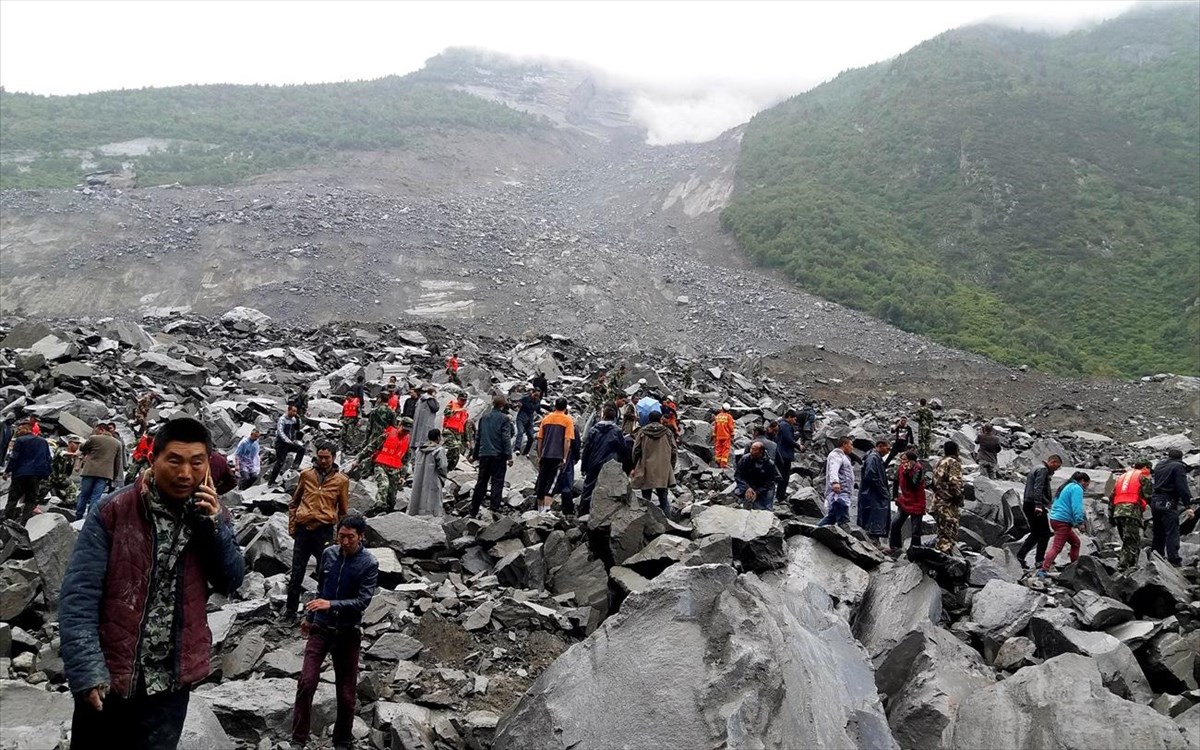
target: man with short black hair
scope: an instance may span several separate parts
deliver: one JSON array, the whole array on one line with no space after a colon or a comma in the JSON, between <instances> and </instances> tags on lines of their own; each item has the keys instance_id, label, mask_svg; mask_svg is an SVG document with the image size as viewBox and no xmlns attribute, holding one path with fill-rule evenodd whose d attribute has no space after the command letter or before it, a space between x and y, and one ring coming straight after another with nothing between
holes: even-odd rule
<instances>
[{"instance_id":1,"label":"man with short black hair","mask_svg":"<svg viewBox=\"0 0 1200 750\"><path fill-rule=\"evenodd\" d=\"M554 485L563 464L571 455L571 445L575 438L573 419L567 415L568 401L560 396L555 403L555 410L541 421L537 435L537 453L539 461L539 468L535 488L535 496L538 501L538 511L545 513L550 512Z\"/></svg>"},{"instance_id":2,"label":"man with short black hair","mask_svg":"<svg viewBox=\"0 0 1200 750\"><path fill-rule=\"evenodd\" d=\"M307 604L301 629L307 640L302 668L298 682L292 722L292 742L303 748L310 738L312 702L320 680L321 668L327 654L332 656L337 703L337 710L332 739L335 750L349 750L353 744L352 730L358 682L358 669L361 644L361 619L376 590L378 578L378 561L364 546L366 520L359 514L343 516L338 525L336 545L326 548L319 559L318 574L318 597Z\"/></svg>"},{"instance_id":3,"label":"man with short black hair","mask_svg":"<svg viewBox=\"0 0 1200 750\"><path fill-rule=\"evenodd\" d=\"M617 460L623 464L631 461L631 448L628 437L624 434L616 421L619 415L618 409L615 403L607 403L602 408L601 419L588 431L581 456L581 464L584 480L579 509L579 516L590 514L591 501L599 475L604 465L610 461Z\"/></svg>"},{"instance_id":4,"label":"man with short black hair","mask_svg":"<svg viewBox=\"0 0 1200 750\"><path fill-rule=\"evenodd\" d=\"M542 392L535 389L530 393L519 399L516 419L515 441L512 452L527 456L534 444L534 423L540 408Z\"/></svg>"},{"instance_id":5,"label":"man with short black hair","mask_svg":"<svg viewBox=\"0 0 1200 750\"><path fill-rule=\"evenodd\" d=\"M957 442L947 441L943 448L943 457L935 468L933 475L933 486L935 501L932 512L937 526L937 540L934 545L939 552L950 555L956 548L959 532L961 508L964 502L962 468Z\"/></svg>"},{"instance_id":6,"label":"man with short black hair","mask_svg":"<svg viewBox=\"0 0 1200 750\"><path fill-rule=\"evenodd\" d=\"M990 479L995 479L998 463L998 456L1003 447L1000 438L995 432L995 428L990 424L984 424L979 435L974 442L978 445L977 460L981 472Z\"/></svg>"},{"instance_id":7,"label":"man with short black hair","mask_svg":"<svg viewBox=\"0 0 1200 750\"><path fill-rule=\"evenodd\" d=\"M1122 572L1136 567L1140 555L1143 538L1143 513L1153 499L1153 483L1149 461L1139 460L1115 481L1110 501L1109 520L1117 527L1122 544L1118 567Z\"/></svg>"},{"instance_id":8,"label":"man with short black hair","mask_svg":"<svg viewBox=\"0 0 1200 750\"><path fill-rule=\"evenodd\" d=\"M480 418L476 438L472 447L471 460L478 463L478 478L472 493L470 516L477 516L486 493L491 511L499 513L507 468L512 465L512 423L507 413L507 398L503 395L498 394L493 397L491 410Z\"/></svg>"},{"instance_id":9,"label":"man with short black hair","mask_svg":"<svg viewBox=\"0 0 1200 750\"><path fill-rule=\"evenodd\" d=\"M76 505L76 519L82 519L92 505L113 488L113 484L122 474L124 462L124 449L119 440L108 432L105 423L99 423L92 435L81 446L80 452L83 457L80 473L81 479L80 490Z\"/></svg>"},{"instance_id":10,"label":"man with short black hair","mask_svg":"<svg viewBox=\"0 0 1200 750\"><path fill-rule=\"evenodd\" d=\"M349 479L334 462L336 451L331 443L322 443L316 451L314 465L302 472L289 505L288 531L294 540L293 554L286 602L282 617L285 622L294 622L304 579L310 557L320 560L322 552L332 540L335 525L349 513Z\"/></svg>"},{"instance_id":11,"label":"man with short black hair","mask_svg":"<svg viewBox=\"0 0 1200 750\"><path fill-rule=\"evenodd\" d=\"M44 438L32 434L30 424L23 422L18 425L5 471L12 478L4 511L4 518L23 525L31 516L42 496L41 482L50 477L53 461L49 445Z\"/></svg>"},{"instance_id":12,"label":"man with short black hair","mask_svg":"<svg viewBox=\"0 0 1200 750\"><path fill-rule=\"evenodd\" d=\"M274 485L277 480L279 473L289 454L295 454L294 467L298 469L305 455L305 448L300 436L300 420L298 406L294 403L288 405L286 413L277 420L275 440L275 462L267 485Z\"/></svg>"},{"instance_id":13,"label":"man with short black hair","mask_svg":"<svg viewBox=\"0 0 1200 750\"><path fill-rule=\"evenodd\" d=\"M1029 529L1028 535L1017 552L1018 563L1024 568L1028 566L1026 559L1030 551L1035 550L1035 568L1041 567L1052 534L1049 523L1049 512L1052 501L1051 483L1054 473L1062 466L1062 458L1056 454L1052 454L1043 461L1043 465L1033 470L1026 479L1022 507Z\"/></svg>"},{"instance_id":14,"label":"man with short black hair","mask_svg":"<svg viewBox=\"0 0 1200 750\"><path fill-rule=\"evenodd\" d=\"M260 447L259 440L261 432L256 428L252 428L248 436L243 438L237 446L234 455L236 467L238 474L238 490L245 490L252 486L260 476L261 468Z\"/></svg>"},{"instance_id":15,"label":"man with short black hair","mask_svg":"<svg viewBox=\"0 0 1200 750\"><path fill-rule=\"evenodd\" d=\"M1173 565L1179 567L1182 563L1180 552L1180 531L1181 509L1184 521L1194 516L1194 510L1189 508L1192 498L1187 482L1188 467L1182 462L1183 454L1179 449L1168 449L1167 459L1159 462L1153 471L1153 492L1151 507L1153 523L1152 534L1152 550L1165 558Z\"/></svg>"},{"instance_id":16,"label":"man with short black hair","mask_svg":"<svg viewBox=\"0 0 1200 750\"><path fill-rule=\"evenodd\" d=\"M775 498L775 483L780 479L777 465L771 461L761 440L755 440L745 455L739 458L735 464L735 496L746 509L761 510L773 510Z\"/></svg>"},{"instance_id":17,"label":"man with short black hair","mask_svg":"<svg viewBox=\"0 0 1200 750\"><path fill-rule=\"evenodd\" d=\"M877 543L890 532L890 508L891 498L883 456L890 451L889 440L876 440L875 449L865 455L858 499L858 525Z\"/></svg>"},{"instance_id":18,"label":"man with short black hair","mask_svg":"<svg viewBox=\"0 0 1200 750\"><path fill-rule=\"evenodd\" d=\"M74 750L97 748L176 748L186 716L190 689L210 673L211 639L205 606L210 590L230 597L242 583L245 567L228 512L223 510L209 478L210 434L203 424L187 416L166 422L155 437L152 466L127 487L102 499L86 517L62 583L59 611L60 649L68 684L75 698L71 745Z\"/></svg>"},{"instance_id":19,"label":"man with short black hair","mask_svg":"<svg viewBox=\"0 0 1200 750\"><path fill-rule=\"evenodd\" d=\"M776 485L776 501L782 504L787 501L788 485L790 480L792 464L799 445L796 435L799 416L795 410L788 408L783 418L778 421L777 426L776 452L775 459L779 475L779 479Z\"/></svg>"}]
</instances>

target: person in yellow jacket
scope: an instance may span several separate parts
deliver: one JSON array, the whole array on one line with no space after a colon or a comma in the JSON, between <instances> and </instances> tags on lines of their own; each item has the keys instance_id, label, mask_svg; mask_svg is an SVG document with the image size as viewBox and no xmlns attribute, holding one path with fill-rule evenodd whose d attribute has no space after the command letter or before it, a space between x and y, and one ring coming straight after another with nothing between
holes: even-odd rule
<instances>
[{"instance_id":1,"label":"person in yellow jacket","mask_svg":"<svg viewBox=\"0 0 1200 750\"><path fill-rule=\"evenodd\" d=\"M719 467L724 468L728 466L734 434L735 422L729 410L731 404L725 403L714 417L712 434L714 449L714 459Z\"/></svg>"}]
</instances>

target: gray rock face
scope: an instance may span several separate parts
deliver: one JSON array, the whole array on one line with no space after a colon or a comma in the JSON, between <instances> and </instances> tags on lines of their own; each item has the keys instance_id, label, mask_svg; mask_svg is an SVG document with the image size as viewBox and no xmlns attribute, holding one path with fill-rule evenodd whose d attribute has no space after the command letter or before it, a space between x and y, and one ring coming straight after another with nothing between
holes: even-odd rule
<instances>
[{"instance_id":1,"label":"gray rock face","mask_svg":"<svg viewBox=\"0 0 1200 750\"><path fill-rule=\"evenodd\" d=\"M739 577L729 566L671 567L586 640L572 647L545 671L498 726L494 750L638 747L670 748L739 747L808 748L817 746L847 748L894 748L865 655L850 638L844 622L808 599L787 600L775 589L750 576Z\"/></svg>"},{"instance_id":2,"label":"gray rock face","mask_svg":"<svg viewBox=\"0 0 1200 750\"><path fill-rule=\"evenodd\" d=\"M786 540L785 549L787 564L785 568L764 574L763 580L781 588L786 596L800 596L809 585L815 584L839 603L838 609L848 620L850 614L857 609L871 581L870 574L850 561L835 554L824 545L808 537L802 536L792 536Z\"/></svg>"},{"instance_id":3,"label":"gray rock face","mask_svg":"<svg viewBox=\"0 0 1200 750\"><path fill-rule=\"evenodd\" d=\"M635 571L646 578L652 578L670 566L684 559L687 555L692 545L689 540L668 534L664 534L655 538L644 548L636 554L625 561L625 566Z\"/></svg>"},{"instance_id":4,"label":"gray rock face","mask_svg":"<svg viewBox=\"0 0 1200 750\"><path fill-rule=\"evenodd\" d=\"M1030 630L1038 649L1038 655L1046 659L1065 653L1075 653L1093 657L1101 674L1103 684L1117 696L1143 703L1149 703L1153 695L1146 677L1129 647L1107 633L1088 632L1063 624L1056 618L1045 617L1041 612L1031 619Z\"/></svg>"},{"instance_id":5,"label":"gray rock face","mask_svg":"<svg viewBox=\"0 0 1200 750\"><path fill-rule=\"evenodd\" d=\"M597 493L594 497L588 527L592 547L607 565L621 564L645 547L652 539L666 531L666 520L658 506L645 503L640 497L630 498L604 496ZM601 470L601 477L615 464L611 462ZM624 479L618 465L615 471Z\"/></svg>"},{"instance_id":6,"label":"gray rock face","mask_svg":"<svg viewBox=\"0 0 1200 750\"><path fill-rule=\"evenodd\" d=\"M245 556L247 568L267 576L289 572L294 543L287 532L288 518L286 513L274 513L245 547Z\"/></svg>"},{"instance_id":7,"label":"gray rock face","mask_svg":"<svg viewBox=\"0 0 1200 750\"><path fill-rule=\"evenodd\" d=\"M1188 750L1189 744L1171 720L1148 707L1118 698L1104 687L1099 669L1093 659L1078 654L1064 654L1035 667L1027 667L1006 680L975 691L961 703L949 747L955 750L1053 748L1064 750L1093 750L1097 748L1136 748L1148 750Z\"/></svg>"},{"instance_id":8,"label":"gray rock face","mask_svg":"<svg viewBox=\"0 0 1200 750\"><path fill-rule=\"evenodd\" d=\"M46 601L51 611L57 610L59 591L78 533L64 516L57 513L41 513L30 518L26 526Z\"/></svg>"},{"instance_id":9,"label":"gray rock face","mask_svg":"<svg viewBox=\"0 0 1200 750\"><path fill-rule=\"evenodd\" d=\"M40 580L34 565L19 566L10 563L0 571L0 621L10 621L16 619L32 605L40 589Z\"/></svg>"},{"instance_id":10,"label":"gray rock face","mask_svg":"<svg viewBox=\"0 0 1200 750\"><path fill-rule=\"evenodd\" d=\"M395 512L371 518L367 528L367 539L372 546L386 546L391 548L399 555L428 552L444 548L447 542L446 535L441 521L435 518L422 516L414 516L401 512Z\"/></svg>"},{"instance_id":11,"label":"gray rock face","mask_svg":"<svg viewBox=\"0 0 1200 750\"><path fill-rule=\"evenodd\" d=\"M882 563L886 558L880 550L873 545L863 541L837 526L817 526L802 524L799 527L801 533L811 537L827 547L836 554L845 558L866 569L870 569Z\"/></svg>"},{"instance_id":12,"label":"gray rock face","mask_svg":"<svg viewBox=\"0 0 1200 750\"><path fill-rule=\"evenodd\" d=\"M970 619L981 628L984 642L984 656L990 661L1000 646L1007 639L1021 633L1029 623L1031 616L1040 608L1045 605L1046 597L1022 586L993 579L983 589L975 593L971 607Z\"/></svg>"},{"instance_id":13,"label":"gray rock face","mask_svg":"<svg viewBox=\"0 0 1200 750\"><path fill-rule=\"evenodd\" d=\"M585 545L580 545L574 549L566 561L551 574L550 581L550 589L557 594L574 593L576 605L592 607L598 615L593 622L597 623L609 613L608 579L603 563L591 553Z\"/></svg>"},{"instance_id":14,"label":"gray rock face","mask_svg":"<svg viewBox=\"0 0 1200 750\"><path fill-rule=\"evenodd\" d=\"M1151 555L1149 562L1141 565L1129 573L1117 579L1115 583L1118 597L1127 604L1140 616L1156 618L1165 618L1187 607L1190 600L1187 580L1169 563L1157 555Z\"/></svg>"},{"instance_id":15,"label":"gray rock face","mask_svg":"<svg viewBox=\"0 0 1200 750\"><path fill-rule=\"evenodd\" d=\"M0 679L0 747L21 749L56 748L70 725L74 708L74 701L69 693L52 692L18 681Z\"/></svg>"},{"instance_id":16,"label":"gray rock face","mask_svg":"<svg viewBox=\"0 0 1200 750\"><path fill-rule=\"evenodd\" d=\"M708 506L692 518L698 536L722 534L732 538L734 554L746 570L764 571L783 567L786 563L783 551L783 528L777 517L772 512L759 510L747 510L722 506Z\"/></svg>"},{"instance_id":17,"label":"gray rock face","mask_svg":"<svg viewBox=\"0 0 1200 750\"><path fill-rule=\"evenodd\" d=\"M296 683L293 679L267 678L203 685L193 691L193 700L200 699L207 701L220 720L222 726L233 738L254 743L265 737L276 738L290 736L292 713L295 699ZM312 720L312 734L319 737L335 718L336 702L333 685L320 682L314 698Z\"/></svg>"},{"instance_id":18,"label":"gray rock face","mask_svg":"<svg viewBox=\"0 0 1200 750\"><path fill-rule=\"evenodd\" d=\"M184 386L195 387L202 386L207 378L207 372L202 368L181 360L176 359L160 352L145 352L134 361L133 366L138 369L145 370L163 378Z\"/></svg>"},{"instance_id":19,"label":"gray rock face","mask_svg":"<svg viewBox=\"0 0 1200 750\"><path fill-rule=\"evenodd\" d=\"M233 742L225 731L211 705L204 699L189 700L188 711L178 747L190 750L225 750L233 745Z\"/></svg>"},{"instance_id":20,"label":"gray rock face","mask_svg":"<svg viewBox=\"0 0 1200 750\"><path fill-rule=\"evenodd\" d=\"M998 651L993 661L993 666L997 669L1003 671L1014 671L1026 666L1031 666L1041 662L1035 658L1036 646L1034 642L1028 638L1021 636L1017 636L1004 642Z\"/></svg>"},{"instance_id":21,"label":"gray rock face","mask_svg":"<svg viewBox=\"0 0 1200 750\"><path fill-rule=\"evenodd\" d=\"M976 652L944 629L926 624L902 636L883 660L876 673L876 682L886 701L889 724L901 748L917 750L946 747L951 736L959 705L976 690L995 683L995 678Z\"/></svg>"},{"instance_id":22,"label":"gray rock face","mask_svg":"<svg viewBox=\"0 0 1200 750\"><path fill-rule=\"evenodd\" d=\"M1087 628L1095 630L1105 630L1116 625L1132 620L1134 616L1133 610L1115 599L1103 596L1089 590L1084 590L1079 592L1072 597L1072 604L1078 613L1082 624Z\"/></svg>"},{"instance_id":23,"label":"gray rock face","mask_svg":"<svg viewBox=\"0 0 1200 750\"><path fill-rule=\"evenodd\" d=\"M902 564L893 566L882 566L871 574L871 582L853 624L853 633L867 650L876 665L880 664L888 654L909 632L927 624L937 624L941 616L942 600L940 587L915 564Z\"/></svg>"},{"instance_id":24,"label":"gray rock face","mask_svg":"<svg viewBox=\"0 0 1200 750\"><path fill-rule=\"evenodd\" d=\"M1197 689L1200 678L1200 663L1197 659L1197 654L1200 650L1200 631L1193 631L1182 636L1173 632L1164 632L1153 638L1141 653L1145 670L1151 685L1156 691L1176 693Z\"/></svg>"},{"instance_id":25,"label":"gray rock face","mask_svg":"<svg viewBox=\"0 0 1200 750\"><path fill-rule=\"evenodd\" d=\"M394 662L400 660L408 660L417 655L425 646L422 642L409 636L399 633L389 632L380 637L364 654L368 658Z\"/></svg>"}]
</instances>

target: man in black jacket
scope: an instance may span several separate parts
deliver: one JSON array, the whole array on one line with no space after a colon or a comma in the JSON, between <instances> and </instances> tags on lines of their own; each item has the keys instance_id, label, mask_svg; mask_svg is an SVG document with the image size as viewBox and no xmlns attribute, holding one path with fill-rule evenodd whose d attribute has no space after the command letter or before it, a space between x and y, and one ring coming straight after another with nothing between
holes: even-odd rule
<instances>
[{"instance_id":1,"label":"man in black jacket","mask_svg":"<svg viewBox=\"0 0 1200 750\"><path fill-rule=\"evenodd\" d=\"M1048 457L1041 466L1033 470L1027 478L1023 498L1023 511L1029 527L1029 533L1017 554L1018 560L1023 568L1028 568L1026 560L1028 553L1036 547L1035 558L1035 568L1040 568L1051 536L1048 516L1052 500L1051 491L1051 481L1054 474L1062 465L1061 457L1056 454Z\"/></svg>"},{"instance_id":2,"label":"man in black jacket","mask_svg":"<svg viewBox=\"0 0 1200 750\"><path fill-rule=\"evenodd\" d=\"M309 741L312 703L319 682L322 663L327 654L332 654L337 700L337 711L332 740L335 750L352 748L352 728L358 680L358 668L361 643L360 618L372 599L377 586L378 564L374 556L362 546L367 522L363 516L355 514L342 517L337 530L337 545L327 547L320 560L318 598L308 603L301 629L307 640L301 674L298 681L292 728L292 742L302 747Z\"/></svg>"},{"instance_id":3,"label":"man in black jacket","mask_svg":"<svg viewBox=\"0 0 1200 750\"><path fill-rule=\"evenodd\" d=\"M774 506L776 484L779 480L779 472L777 466L768 459L764 445L757 441L751 444L749 451L738 460L735 467L735 495L748 509L763 510L772 510Z\"/></svg>"},{"instance_id":4,"label":"man in black jacket","mask_svg":"<svg viewBox=\"0 0 1200 750\"><path fill-rule=\"evenodd\" d=\"M28 520L42 496L41 482L51 476L52 458L47 440L31 433L31 426L25 421L16 427L16 437L13 441L5 473L12 476L3 518L23 524Z\"/></svg>"},{"instance_id":5,"label":"man in black jacket","mask_svg":"<svg viewBox=\"0 0 1200 750\"><path fill-rule=\"evenodd\" d=\"M503 395L494 395L492 403L492 409L480 418L476 436L470 455L470 460L478 464L478 478L472 494L471 517L477 517L486 492L490 509L499 513L507 468L513 464L512 450L513 425L507 413L507 398Z\"/></svg>"},{"instance_id":6,"label":"man in black jacket","mask_svg":"<svg viewBox=\"0 0 1200 750\"><path fill-rule=\"evenodd\" d=\"M601 470L606 463L615 459L625 465L631 461L631 441L616 423L618 412L616 405L610 402L603 407L601 420L591 427L586 435L581 460L581 465L584 477L584 484L579 507L579 515L588 515L590 511L591 501Z\"/></svg>"},{"instance_id":7,"label":"man in black jacket","mask_svg":"<svg viewBox=\"0 0 1200 750\"><path fill-rule=\"evenodd\" d=\"M1179 567L1182 563L1180 552L1180 511L1182 507L1184 520L1190 519L1194 514L1194 510L1188 507L1192 500L1187 481L1188 468L1182 461L1183 453L1177 449L1169 449L1167 458L1159 463L1153 470L1153 492L1151 507L1153 521L1152 538L1152 550L1165 558L1173 565Z\"/></svg>"}]
</instances>

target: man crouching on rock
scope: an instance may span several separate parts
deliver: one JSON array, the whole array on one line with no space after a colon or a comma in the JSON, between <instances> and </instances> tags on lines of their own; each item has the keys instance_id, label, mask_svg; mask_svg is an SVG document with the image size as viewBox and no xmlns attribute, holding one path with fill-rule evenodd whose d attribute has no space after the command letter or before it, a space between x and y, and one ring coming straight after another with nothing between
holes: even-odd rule
<instances>
[{"instance_id":1,"label":"man crouching on rock","mask_svg":"<svg viewBox=\"0 0 1200 750\"><path fill-rule=\"evenodd\" d=\"M351 748L361 640L360 626L362 614L371 602L377 586L378 562L362 545L367 523L363 516L355 514L341 518L337 531L337 545L326 548L320 559L318 589L318 598L308 603L301 629L307 640L293 714L292 744L303 748L309 740L313 699L319 682L322 664L327 654L331 654L335 676L337 709L332 742L336 750Z\"/></svg>"},{"instance_id":2,"label":"man crouching on rock","mask_svg":"<svg viewBox=\"0 0 1200 750\"><path fill-rule=\"evenodd\" d=\"M69 686L75 697L71 745L74 750L93 748L176 748L184 725L191 687L209 675L212 637L207 624L206 603L210 590L229 596L243 583L244 562L227 512L222 509L209 475L210 433L202 423L189 417L169 421L155 436L150 469L124 489L101 500L87 514L62 584L60 607L61 653Z\"/></svg>"}]
</instances>

